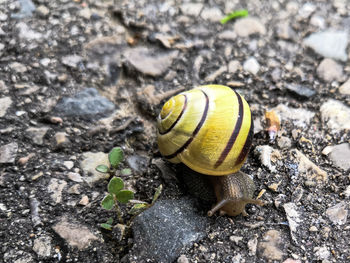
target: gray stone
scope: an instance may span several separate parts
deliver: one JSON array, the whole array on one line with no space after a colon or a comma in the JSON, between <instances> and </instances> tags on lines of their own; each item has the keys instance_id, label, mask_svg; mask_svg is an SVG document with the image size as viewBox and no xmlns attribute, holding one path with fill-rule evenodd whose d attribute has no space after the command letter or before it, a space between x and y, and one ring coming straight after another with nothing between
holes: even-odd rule
<instances>
[{"instance_id":1,"label":"gray stone","mask_svg":"<svg viewBox=\"0 0 350 263\"><path fill-rule=\"evenodd\" d=\"M13 62L8 66L17 73L23 73L27 71L27 67L24 65L20 63L16 62Z\"/></svg>"},{"instance_id":2,"label":"gray stone","mask_svg":"<svg viewBox=\"0 0 350 263\"><path fill-rule=\"evenodd\" d=\"M0 98L0 118L6 115L7 109L11 106L12 102L12 99L9 97L2 97L4 98Z\"/></svg>"},{"instance_id":3,"label":"gray stone","mask_svg":"<svg viewBox=\"0 0 350 263\"><path fill-rule=\"evenodd\" d=\"M62 57L61 62L65 65L72 68L78 68L78 66L81 62L82 64L83 58L81 56L77 55L67 55L69 56Z\"/></svg>"},{"instance_id":4,"label":"gray stone","mask_svg":"<svg viewBox=\"0 0 350 263\"><path fill-rule=\"evenodd\" d=\"M180 8L181 12L185 15L198 17L200 13L203 8L203 4L199 3L185 3L180 6Z\"/></svg>"},{"instance_id":5,"label":"gray stone","mask_svg":"<svg viewBox=\"0 0 350 263\"><path fill-rule=\"evenodd\" d=\"M11 14L11 17L14 18L20 19L22 18L31 17L33 12L35 11L35 7L34 3L30 0L18 0L20 4L21 8L19 12L14 14Z\"/></svg>"},{"instance_id":6,"label":"gray stone","mask_svg":"<svg viewBox=\"0 0 350 263\"><path fill-rule=\"evenodd\" d=\"M298 96L302 98L309 98L313 97L316 93L316 91L307 87L293 84L288 84L286 87L287 90Z\"/></svg>"},{"instance_id":7,"label":"gray stone","mask_svg":"<svg viewBox=\"0 0 350 263\"><path fill-rule=\"evenodd\" d=\"M204 8L201 13L201 17L205 20L212 22L216 22L220 21L220 20L223 16L223 14L219 8L213 7L215 8Z\"/></svg>"},{"instance_id":8,"label":"gray stone","mask_svg":"<svg viewBox=\"0 0 350 263\"><path fill-rule=\"evenodd\" d=\"M320 260L325 260L321 262L328 262L328 260L327 260L330 256L331 254L329 248L325 247L327 246L323 246L321 247L314 247L314 250L313 248L314 255L316 259L322 261Z\"/></svg>"},{"instance_id":9,"label":"gray stone","mask_svg":"<svg viewBox=\"0 0 350 263\"><path fill-rule=\"evenodd\" d=\"M188 258L184 255L182 255L177 259L177 263L189 263L189 262Z\"/></svg>"},{"instance_id":10,"label":"gray stone","mask_svg":"<svg viewBox=\"0 0 350 263\"><path fill-rule=\"evenodd\" d=\"M66 97L60 100L56 106L54 110L58 113L68 117L74 117L93 118L97 118L100 116L104 116L108 115L114 111L115 105L110 101L106 97L100 96L97 90L93 88L88 88L79 92L72 97Z\"/></svg>"},{"instance_id":11,"label":"gray stone","mask_svg":"<svg viewBox=\"0 0 350 263\"><path fill-rule=\"evenodd\" d=\"M62 238L72 247L75 247L79 249L79 250L83 250L89 247L92 241L100 239L87 227L77 222L70 221L66 216L64 216L59 219L59 221L53 226L53 230Z\"/></svg>"},{"instance_id":12,"label":"gray stone","mask_svg":"<svg viewBox=\"0 0 350 263\"><path fill-rule=\"evenodd\" d=\"M315 113L301 108L290 108L283 104L279 104L278 106L270 110L274 110L279 117L281 121L281 122L290 121L296 126L304 128L308 125L313 117L314 117Z\"/></svg>"},{"instance_id":13,"label":"gray stone","mask_svg":"<svg viewBox=\"0 0 350 263\"><path fill-rule=\"evenodd\" d=\"M334 165L346 171L346 170L350 169L350 144L348 143L344 143L334 146L331 147L331 151L328 157L332 161Z\"/></svg>"},{"instance_id":14,"label":"gray stone","mask_svg":"<svg viewBox=\"0 0 350 263\"><path fill-rule=\"evenodd\" d=\"M33 249L35 251L39 258L41 258L50 257L52 248L51 243L52 240L51 237L45 235L41 235L41 236L37 238L34 240Z\"/></svg>"},{"instance_id":15,"label":"gray stone","mask_svg":"<svg viewBox=\"0 0 350 263\"><path fill-rule=\"evenodd\" d=\"M19 38L28 40L37 40L42 39L43 35L40 33L33 30L28 27L28 25L23 22L19 22L16 26L19 32L18 34Z\"/></svg>"},{"instance_id":16,"label":"gray stone","mask_svg":"<svg viewBox=\"0 0 350 263\"><path fill-rule=\"evenodd\" d=\"M243 67L244 70L253 74L254 75L256 75L258 72L260 68L260 66L256 59L253 57L252 57L248 59L244 62Z\"/></svg>"},{"instance_id":17,"label":"gray stone","mask_svg":"<svg viewBox=\"0 0 350 263\"><path fill-rule=\"evenodd\" d=\"M8 249L4 254L3 259L4 263L31 263L35 262L32 256L28 253L24 251L17 249Z\"/></svg>"},{"instance_id":18,"label":"gray stone","mask_svg":"<svg viewBox=\"0 0 350 263\"><path fill-rule=\"evenodd\" d=\"M237 38L237 35L235 31L231 30L226 30L222 32L217 35L217 36L219 39L228 40L234 40L234 42Z\"/></svg>"},{"instance_id":19,"label":"gray stone","mask_svg":"<svg viewBox=\"0 0 350 263\"><path fill-rule=\"evenodd\" d=\"M129 167L135 171L140 172L145 171L149 163L149 157L145 156L137 155L132 155L128 157L126 161L127 161Z\"/></svg>"},{"instance_id":20,"label":"gray stone","mask_svg":"<svg viewBox=\"0 0 350 263\"><path fill-rule=\"evenodd\" d=\"M339 87L339 92L342 94L346 95L350 95L350 79L349 79Z\"/></svg>"},{"instance_id":21,"label":"gray stone","mask_svg":"<svg viewBox=\"0 0 350 263\"><path fill-rule=\"evenodd\" d=\"M83 179L85 181L89 184L91 185L98 181L103 179L107 179L109 176L106 174L98 172L95 168L99 165L102 164L109 166L108 155L108 154L101 152L94 153L92 152L85 152L87 153L83 153L82 158L83 158L81 162L80 163L81 168L83 171L85 175Z\"/></svg>"},{"instance_id":22,"label":"gray stone","mask_svg":"<svg viewBox=\"0 0 350 263\"><path fill-rule=\"evenodd\" d=\"M317 53L325 57L337 59L342 61L346 61L347 59L346 49L348 44L348 32L344 31L327 30L322 32L314 33L304 39L303 43L307 46L311 48Z\"/></svg>"},{"instance_id":23,"label":"gray stone","mask_svg":"<svg viewBox=\"0 0 350 263\"><path fill-rule=\"evenodd\" d=\"M291 236L294 242L297 242L295 235L299 225L302 221L300 217L300 214L297 207L294 203L287 203L283 205L284 210L285 210L291 234Z\"/></svg>"},{"instance_id":24,"label":"gray stone","mask_svg":"<svg viewBox=\"0 0 350 263\"><path fill-rule=\"evenodd\" d=\"M38 145L42 145L44 141L43 140L43 139L47 132L50 128L46 127L37 128L31 127L33 128L28 128L26 131L26 136L31 139L34 143Z\"/></svg>"},{"instance_id":25,"label":"gray stone","mask_svg":"<svg viewBox=\"0 0 350 263\"><path fill-rule=\"evenodd\" d=\"M155 205L145 211L135 218L133 228L135 242L132 253L133 260L140 259L138 260L149 258L158 262L172 262L179 257L181 251L184 247L188 246L206 236L205 228L208 223L208 218L204 216L200 216L194 207L194 202L188 199L182 199L178 200L165 200L157 201Z\"/></svg>"},{"instance_id":26,"label":"gray stone","mask_svg":"<svg viewBox=\"0 0 350 263\"><path fill-rule=\"evenodd\" d=\"M347 106L341 102L336 100L330 99L329 100L322 104L320 108L321 116L323 122L332 130L336 132L339 132L343 130L350 129L350 107Z\"/></svg>"},{"instance_id":27,"label":"gray stone","mask_svg":"<svg viewBox=\"0 0 350 263\"><path fill-rule=\"evenodd\" d=\"M233 60L229 62L228 67L228 72L230 73L234 73L238 71L240 68L241 70L241 66L239 61L237 60Z\"/></svg>"},{"instance_id":28,"label":"gray stone","mask_svg":"<svg viewBox=\"0 0 350 263\"><path fill-rule=\"evenodd\" d=\"M327 82L330 82L335 80L340 82L344 80L344 78L342 66L333 60L328 58L322 60L317 69L317 76Z\"/></svg>"},{"instance_id":29,"label":"gray stone","mask_svg":"<svg viewBox=\"0 0 350 263\"><path fill-rule=\"evenodd\" d=\"M271 163L272 155L280 155L280 153L276 150L274 150L271 146L267 145L260 145L255 148L254 152L258 157L262 165L266 167L272 172L276 172L276 167Z\"/></svg>"},{"instance_id":30,"label":"gray stone","mask_svg":"<svg viewBox=\"0 0 350 263\"><path fill-rule=\"evenodd\" d=\"M125 52L125 57L127 66L131 66L140 72L146 75L154 76L159 76L163 74L171 65L173 60L178 56L178 51L165 52L163 53L143 47L134 48L130 49Z\"/></svg>"},{"instance_id":31,"label":"gray stone","mask_svg":"<svg viewBox=\"0 0 350 263\"><path fill-rule=\"evenodd\" d=\"M61 202L62 198L62 192L65 187L67 184L67 182L63 180L55 179L57 178L52 178L47 188L48 188L48 192L51 193L51 197L52 199L56 204Z\"/></svg>"},{"instance_id":32,"label":"gray stone","mask_svg":"<svg viewBox=\"0 0 350 263\"><path fill-rule=\"evenodd\" d=\"M275 260L279 261L282 260L284 253L281 248L283 246L283 242L280 231L271 229L273 230L268 230L263 236L263 240L258 244L258 248L262 257L270 261L274 261Z\"/></svg>"},{"instance_id":33,"label":"gray stone","mask_svg":"<svg viewBox=\"0 0 350 263\"><path fill-rule=\"evenodd\" d=\"M44 17L44 18L48 16L50 11L46 6L42 5L40 5L36 10L37 14L42 17Z\"/></svg>"},{"instance_id":34,"label":"gray stone","mask_svg":"<svg viewBox=\"0 0 350 263\"><path fill-rule=\"evenodd\" d=\"M277 35L280 39L284 39L286 40L291 39L295 37L295 33L290 26L288 22L281 22L283 23L279 23L276 27L276 31Z\"/></svg>"},{"instance_id":35,"label":"gray stone","mask_svg":"<svg viewBox=\"0 0 350 263\"><path fill-rule=\"evenodd\" d=\"M18 148L18 144L14 142L7 144L0 147L0 164L10 164L15 162L15 159L17 155Z\"/></svg>"},{"instance_id":36,"label":"gray stone","mask_svg":"<svg viewBox=\"0 0 350 263\"><path fill-rule=\"evenodd\" d=\"M264 35L266 32L265 26L263 25L259 19L252 17L248 17L237 20L234 25L234 30L238 36L242 37L246 37L253 34L260 34Z\"/></svg>"},{"instance_id":37,"label":"gray stone","mask_svg":"<svg viewBox=\"0 0 350 263\"><path fill-rule=\"evenodd\" d=\"M345 202L341 202L331 207L326 210L326 214L328 217L334 224L343 225L346 223L347 219L348 212L347 208L347 204Z\"/></svg>"},{"instance_id":38,"label":"gray stone","mask_svg":"<svg viewBox=\"0 0 350 263\"><path fill-rule=\"evenodd\" d=\"M306 3L300 8L299 13L299 14L303 19L304 17L304 19L309 17L316 9L317 8L315 4L311 3Z\"/></svg>"},{"instance_id":39,"label":"gray stone","mask_svg":"<svg viewBox=\"0 0 350 263\"><path fill-rule=\"evenodd\" d=\"M9 90L8 86L7 86L3 80L0 80L0 92L7 93ZM0 108L2 104L3 103L0 103ZM0 100L1 102L1 97Z\"/></svg>"},{"instance_id":40,"label":"gray stone","mask_svg":"<svg viewBox=\"0 0 350 263\"><path fill-rule=\"evenodd\" d=\"M277 140L277 145L280 147L278 148L284 149L286 148L287 149L291 147L291 139L285 136L280 136L282 137L278 137Z\"/></svg>"}]
</instances>

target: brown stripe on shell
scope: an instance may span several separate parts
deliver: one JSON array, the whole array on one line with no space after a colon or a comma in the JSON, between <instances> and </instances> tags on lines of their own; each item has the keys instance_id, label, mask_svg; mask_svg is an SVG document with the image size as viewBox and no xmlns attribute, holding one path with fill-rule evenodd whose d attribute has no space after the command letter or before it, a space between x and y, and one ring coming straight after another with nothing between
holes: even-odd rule
<instances>
[{"instance_id":1,"label":"brown stripe on shell","mask_svg":"<svg viewBox=\"0 0 350 263\"><path fill-rule=\"evenodd\" d=\"M244 114L244 109L242 99L240 95L235 91L234 91L238 100L239 106L238 116L237 119L236 124L232 133L226 145L219 158L215 164L214 167L215 169L219 167L223 162L226 158L231 150L238 136L242 125Z\"/></svg>"},{"instance_id":2,"label":"brown stripe on shell","mask_svg":"<svg viewBox=\"0 0 350 263\"><path fill-rule=\"evenodd\" d=\"M235 166L243 162L249 151L252 143L254 131L254 126L252 116L251 114L251 124L249 132L244 145L236 161Z\"/></svg>"},{"instance_id":3,"label":"brown stripe on shell","mask_svg":"<svg viewBox=\"0 0 350 263\"><path fill-rule=\"evenodd\" d=\"M207 94L202 90L201 91L204 95L206 100L206 104L200 121L195 129L192 134L190 138L186 141L184 145L183 145L176 151L172 154L164 156L165 158L170 159L174 158L175 157L188 147L189 145L193 140L203 125L206 119L208 113L209 105L209 99Z\"/></svg>"},{"instance_id":4,"label":"brown stripe on shell","mask_svg":"<svg viewBox=\"0 0 350 263\"><path fill-rule=\"evenodd\" d=\"M187 97L184 93L183 95L185 98L185 99L182 110L181 111L181 112L178 117L175 121L166 131L162 132L159 131L160 135L164 135L169 132L172 130L170 129L174 129L173 128L178 122L181 118L183 114L186 109L187 105Z\"/></svg>"}]
</instances>

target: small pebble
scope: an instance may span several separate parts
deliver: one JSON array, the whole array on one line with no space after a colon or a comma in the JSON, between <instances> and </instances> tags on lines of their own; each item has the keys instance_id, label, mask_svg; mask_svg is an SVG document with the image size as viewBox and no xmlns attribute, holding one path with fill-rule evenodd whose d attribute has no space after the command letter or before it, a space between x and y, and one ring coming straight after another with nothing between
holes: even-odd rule
<instances>
[{"instance_id":1,"label":"small pebble","mask_svg":"<svg viewBox=\"0 0 350 263\"><path fill-rule=\"evenodd\" d=\"M89 204L89 200L88 196L84 195L79 202L80 205L85 206L88 204Z\"/></svg>"}]
</instances>

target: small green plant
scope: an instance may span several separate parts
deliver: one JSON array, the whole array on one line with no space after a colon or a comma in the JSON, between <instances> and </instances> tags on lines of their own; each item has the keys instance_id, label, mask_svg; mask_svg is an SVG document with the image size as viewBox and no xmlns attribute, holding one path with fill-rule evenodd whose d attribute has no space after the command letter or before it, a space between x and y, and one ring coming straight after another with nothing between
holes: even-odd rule
<instances>
[{"instance_id":1,"label":"small green plant","mask_svg":"<svg viewBox=\"0 0 350 263\"><path fill-rule=\"evenodd\" d=\"M120 147L116 147L112 149L108 155L108 159L110 164L109 166L105 165L98 165L96 168L97 171L103 173L107 173L113 176L109 182L107 187L108 193L104 198L101 203L102 207L107 210L111 210L114 208L117 214L118 219L119 223L123 224L124 222L122 213L119 204L134 203L133 207L129 210L129 214L134 216L129 220L128 225L135 216L143 211L153 205L158 198L161 193L162 189L162 184L157 188L152 200L151 204L137 200L133 200L135 194L130 190L124 188L124 182L122 178L116 176L117 173L123 176L131 175L132 172L130 168L126 168L118 171L118 167L124 156L122 149ZM107 222L102 224L101 223L101 227L108 230L112 230L113 218L108 218Z\"/></svg>"},{"instance_id":2,"label":"small green plant","mask_svg":"<svg viewBox=\"0 0 350 263\"><path fill-rule=\"evenodd\" d=\"M244 17L248 16L248 10L244 9L242 10L240 10L234 11L229 14L220 20L221 24L225 24L229 21L240 17Z\"/></svg>"}]
</instances>

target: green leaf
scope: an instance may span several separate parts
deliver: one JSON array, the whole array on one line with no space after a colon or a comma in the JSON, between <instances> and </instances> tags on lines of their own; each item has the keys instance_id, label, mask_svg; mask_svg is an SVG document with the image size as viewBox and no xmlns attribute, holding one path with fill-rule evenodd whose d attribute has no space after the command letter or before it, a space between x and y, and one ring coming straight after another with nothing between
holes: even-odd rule
<instances>
[{"instance_id":1,"label":"green leaf","mask_svg":"<svg viewBox=\"0 0 350 263\"><path fill-rule=\"evenodd\" d=\"M136 204L129 210L129 214L130 214L134 215L139 213L146 209L151 205L148 204Z\"/></svg>"},{"instance_id":2,"label":"green leaf","mask_svg":"<svg viewBox=\"0 0 350 263\"><path fill-rule=\"evenodd\" d=\"M124 156L122 149L119 147L114 147L110 152L108 156L109 160L110 163L113 168L117 168L120 162L123 160Z\"/></svg>"},{"instance_id":3,"label":"green leaf","mask_svg":"<svg viewBox=\"0 0 350 263\"><path fill-rule=\"evenodd\" d=\"M116 194L117 200L121 203L125 204L129 202L130 200L134 198L134 193L132 191L128 190L122 190L120 191Z\"/></svg>"},{"instance_id":4,"label":"green leaf","mask_svg":"<svg viewBox=\"0 0 350 263\"><path fill-rule=\"evenodd\" d=\"M124 168L126 169L122 169L121 172L122 175L131 175L132 174L132 170L129 168Z\"/></svg>"},{"instance_id":5,"label":"green leaf","mask_svg":"<svg viewBox=\"0 0 350 263\"><path fill-rule=\"evenodd\" d=\"M111 210L113 208L114 204L114 199L112 195L113 194L108 194L110 195L105 196L101 203L102 207L107 210Z\"/></svg>"},{"instance_id":6,"label":"green leaf","mask_svg":"<svg viewBox=\"0 0 350 263\"><path fill-rule=\"evenodd\" d=\"M240 17L244 17L248 16L248 10L244 9L242 10L240 10L234 11L229 14L220 20L221 24L225 24L229 21L236 18Z\"/></svg>"},{"instance_id":7,"label":"green leaf","mask_svg":"<svg viewBox=\"0 0 350 263\"><path fill-rule=\"evenodd\" d=\"M158 188L157 188L155 193L153 197L152 203L153 205L156 200L157 200L161 193L163 188L162 183L161 186L160 184Z\"/></svg>"},{"instance_id":8,"label":"green leaf","mask_svg":"<svg viewBox=\"0 0 350 263\"><path fill-rule=\"evenodd\" d=\"M102 223L100 226L105 229L110 230L112 230L112 225L111 225L107 223Z\"/></svg>"},{"instance_id":9,"label":"green leaf","mask_svg":"<svg viewBox=\"0 0 350 263\"><path fill-rule=\"evenodd\" d=\"M106 223L111 225L113 222L113 218L111 217L109 217L106 222Z\"/></svg>"},{"instance_id":10,"label":"green leaf","mask_svg":"<svg viewBox=\"0 0 350 263\"><path fill-rule=\"evenodd\" d=\"M109 171L109 167L105 165L99 165L95 168L96 170L97 171L103 173L108 173Z\"/></svg>"},{"instance_id":11,"label":"green leaf","mask_svg":"<svg viewBox=\"0 0 350 263\"><path fill-rule=\"evenodd\" d=\"M121 190L124 188L124 183L122 179L118 177L113 177L108 184L108 192L115 195Z\"/></svg>"}]
</instances>

